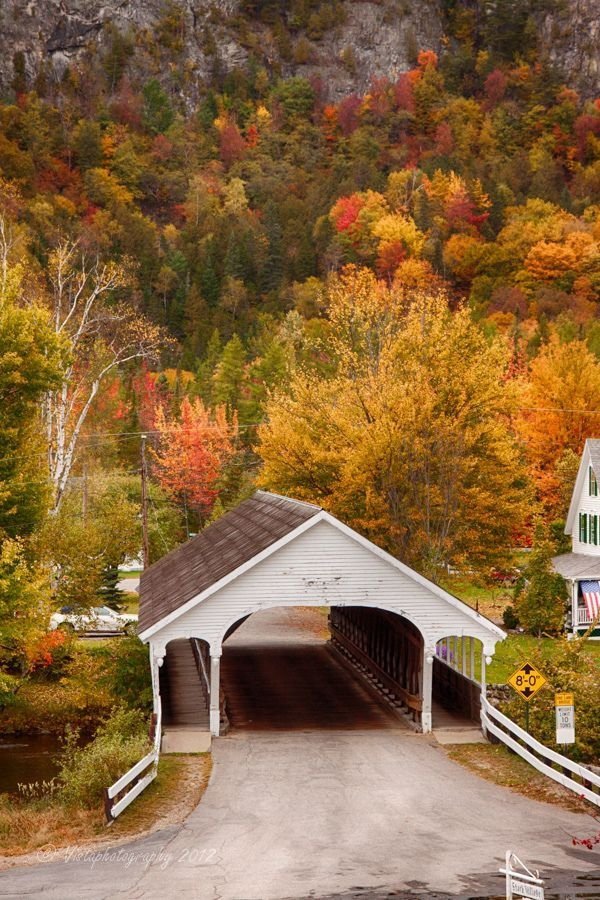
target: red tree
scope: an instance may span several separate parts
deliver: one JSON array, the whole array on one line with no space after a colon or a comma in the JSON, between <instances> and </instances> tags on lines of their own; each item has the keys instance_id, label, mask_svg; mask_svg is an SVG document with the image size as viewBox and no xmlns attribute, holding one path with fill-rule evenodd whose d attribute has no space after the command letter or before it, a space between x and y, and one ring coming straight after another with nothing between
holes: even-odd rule
<instances>
[{"instance_id":1,"label":"red tree","mask_svg":"<svg viewBox=\"0 0 600 900\"><path fill-rule=\"evenodd\" d=\"M199 398L191 402L187 397L182 400L179 420L167 420L162 406L158 409L155 426L159 436L159 447L153 454L156 463L158 480L165 491L176 499L197 510L203 518L209 515L218 494L218 480L224 464L234 453L233 441L237 433L237 421L227 422L225 406L218 406L212 415Z\"/></svg>"}]
</instances>

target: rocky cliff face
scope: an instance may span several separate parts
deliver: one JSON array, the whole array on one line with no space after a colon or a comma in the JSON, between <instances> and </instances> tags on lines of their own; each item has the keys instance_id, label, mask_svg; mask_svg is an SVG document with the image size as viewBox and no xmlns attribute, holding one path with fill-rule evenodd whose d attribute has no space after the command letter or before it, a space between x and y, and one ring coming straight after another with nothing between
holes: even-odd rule
<instances>
[{"instance_id":1,"label":"rocky cliff face","mask_svg":"<svg viewBox=\"0 0 600 900\"><path fill-rule=\"evenodd\" d=\"M251 51L269 66L277 66L284 75L321 76L332 99L366 88L372 75L393 75L414 65L415 51L422 47L438 49L442 35L440 0L421 0L417 3L399 2L347 2L343 4L344 20L313 40L300 35L291 40L285 54L274 40L272 30L257 20L239 18L239 3L233 0L209 3L198 0L179 0L169 8L181 11L182 47L179 55L188 73L199 79L208 78L215 69L226 72L245 64ZM6 91L13 80L15 54L22 54L27 76L31 79L44 63L57 78L91 46L106 44L109 25L140 40L144 34L151 35L170 12L166 0L122 0L110 3L90 0L3 0L0 10L0 35L3 51L0 55L0 86Z\"/></svg>"},{"instance_id":2,"label":"rocky cliff face","mask_svg":"<svg viewBox=\"0 0 600 900\"><path fill-rule=\"evenodd\" d=\"M540 46L549 60L565 77L568 84L576 89L585 97L597 97L600 93L600 6L597 0L567 0L558 4L552 13L546 13L539 21L539 38Z\"/></svg>"},{"instance_id":3,"label":"rocky cliff face","mask_svg":"<svg viewBox=\"0 0 600 900\"><path fill-rule=\"evenodd\" d=\"M372 76L392 76L413 66L418 48L440 49L444 46L442 0L372 0L368 2L342 2L343 15L314 39L300 32L279 42L272 28L249 16L240 16L239 0L222 0L210 3L200 0L55 0L3 0L0 9L0 90L7 91L14 81L15 65L24 67L26 78L33 79L42 66L54 77L60 78L66 69L85 54L107 46L114 29L131 37L136 45L134 63L143 75L164 75L158 54L149 53L156 35L170 15L180 33L176 53L180 69L186 73L186 92L193 93L193 87L216 72L226 72L246 64L251 53L269 68L275 67L284 75L319 76L332 100L366 88ZM539 49L562 71L567 81L587 97L600 93L600 11L595 0L562 0L553 12L547 12L539 18Z\"/></svg>"}]
</instances>

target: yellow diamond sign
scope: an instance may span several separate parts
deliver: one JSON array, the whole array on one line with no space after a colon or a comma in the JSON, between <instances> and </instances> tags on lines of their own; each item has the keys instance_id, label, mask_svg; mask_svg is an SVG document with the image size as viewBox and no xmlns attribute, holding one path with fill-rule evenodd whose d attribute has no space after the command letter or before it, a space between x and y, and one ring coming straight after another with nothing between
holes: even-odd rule
<instances>
[{"instance_id":1,"label":"yellow diamond sign","mask_svg":"<svg viewBox=\"0 0 600 900\"><path fill-rule=\"evenodd\" d=\"M508 684L528 702L546 683L546 679L535 667L528 663L523 663L511 676L508 680Z\"/></svg>"}]
</instances>

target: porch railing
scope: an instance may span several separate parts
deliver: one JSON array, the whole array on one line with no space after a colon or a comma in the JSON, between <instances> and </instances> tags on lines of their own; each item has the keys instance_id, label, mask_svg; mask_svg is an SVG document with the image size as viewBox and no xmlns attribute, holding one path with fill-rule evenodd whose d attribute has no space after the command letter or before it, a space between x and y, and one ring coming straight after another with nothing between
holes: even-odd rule
<instances>
[{"instance_id":1,"label":"porch railing","mask_svg":"<svg viewBox=\"0 0 600 900\"><path fill-rule=\"evenodd\" d=\"M537 770L600 808L600 776L581 764L575 762L549 748L536 740L519 726L493 706L483 695L481 701L481 720L484 733L491 734L528 762Z\"/></svg>"},{"instance_id":2,"label":"porch railing","mask_svg":"<svg viewBox=\"0 0 600 900\"><path fill-rule=\"evenodd\" d=\"M576 611L576 621L577 625L583 625L588 626L592 624L593 618L590 613L586 606L577 606Z\"/></svg>"}]
</instances>

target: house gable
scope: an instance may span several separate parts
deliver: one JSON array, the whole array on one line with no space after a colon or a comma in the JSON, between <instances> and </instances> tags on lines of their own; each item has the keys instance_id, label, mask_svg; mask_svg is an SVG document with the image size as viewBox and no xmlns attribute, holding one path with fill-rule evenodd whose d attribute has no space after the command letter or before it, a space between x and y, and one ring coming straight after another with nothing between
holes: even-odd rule
<instances>
[{"instance_id":1,"label":"house gable","mask_svg":"<svg viewBox=\"0 0 600 900\"><path fill-rule=\"evenodd\" d=\"M585 444L572 496L565 529L565 533L572 537L572 552L592 556L600 556L600 440L588 439Z\"/></svg>"}]
</instances>

